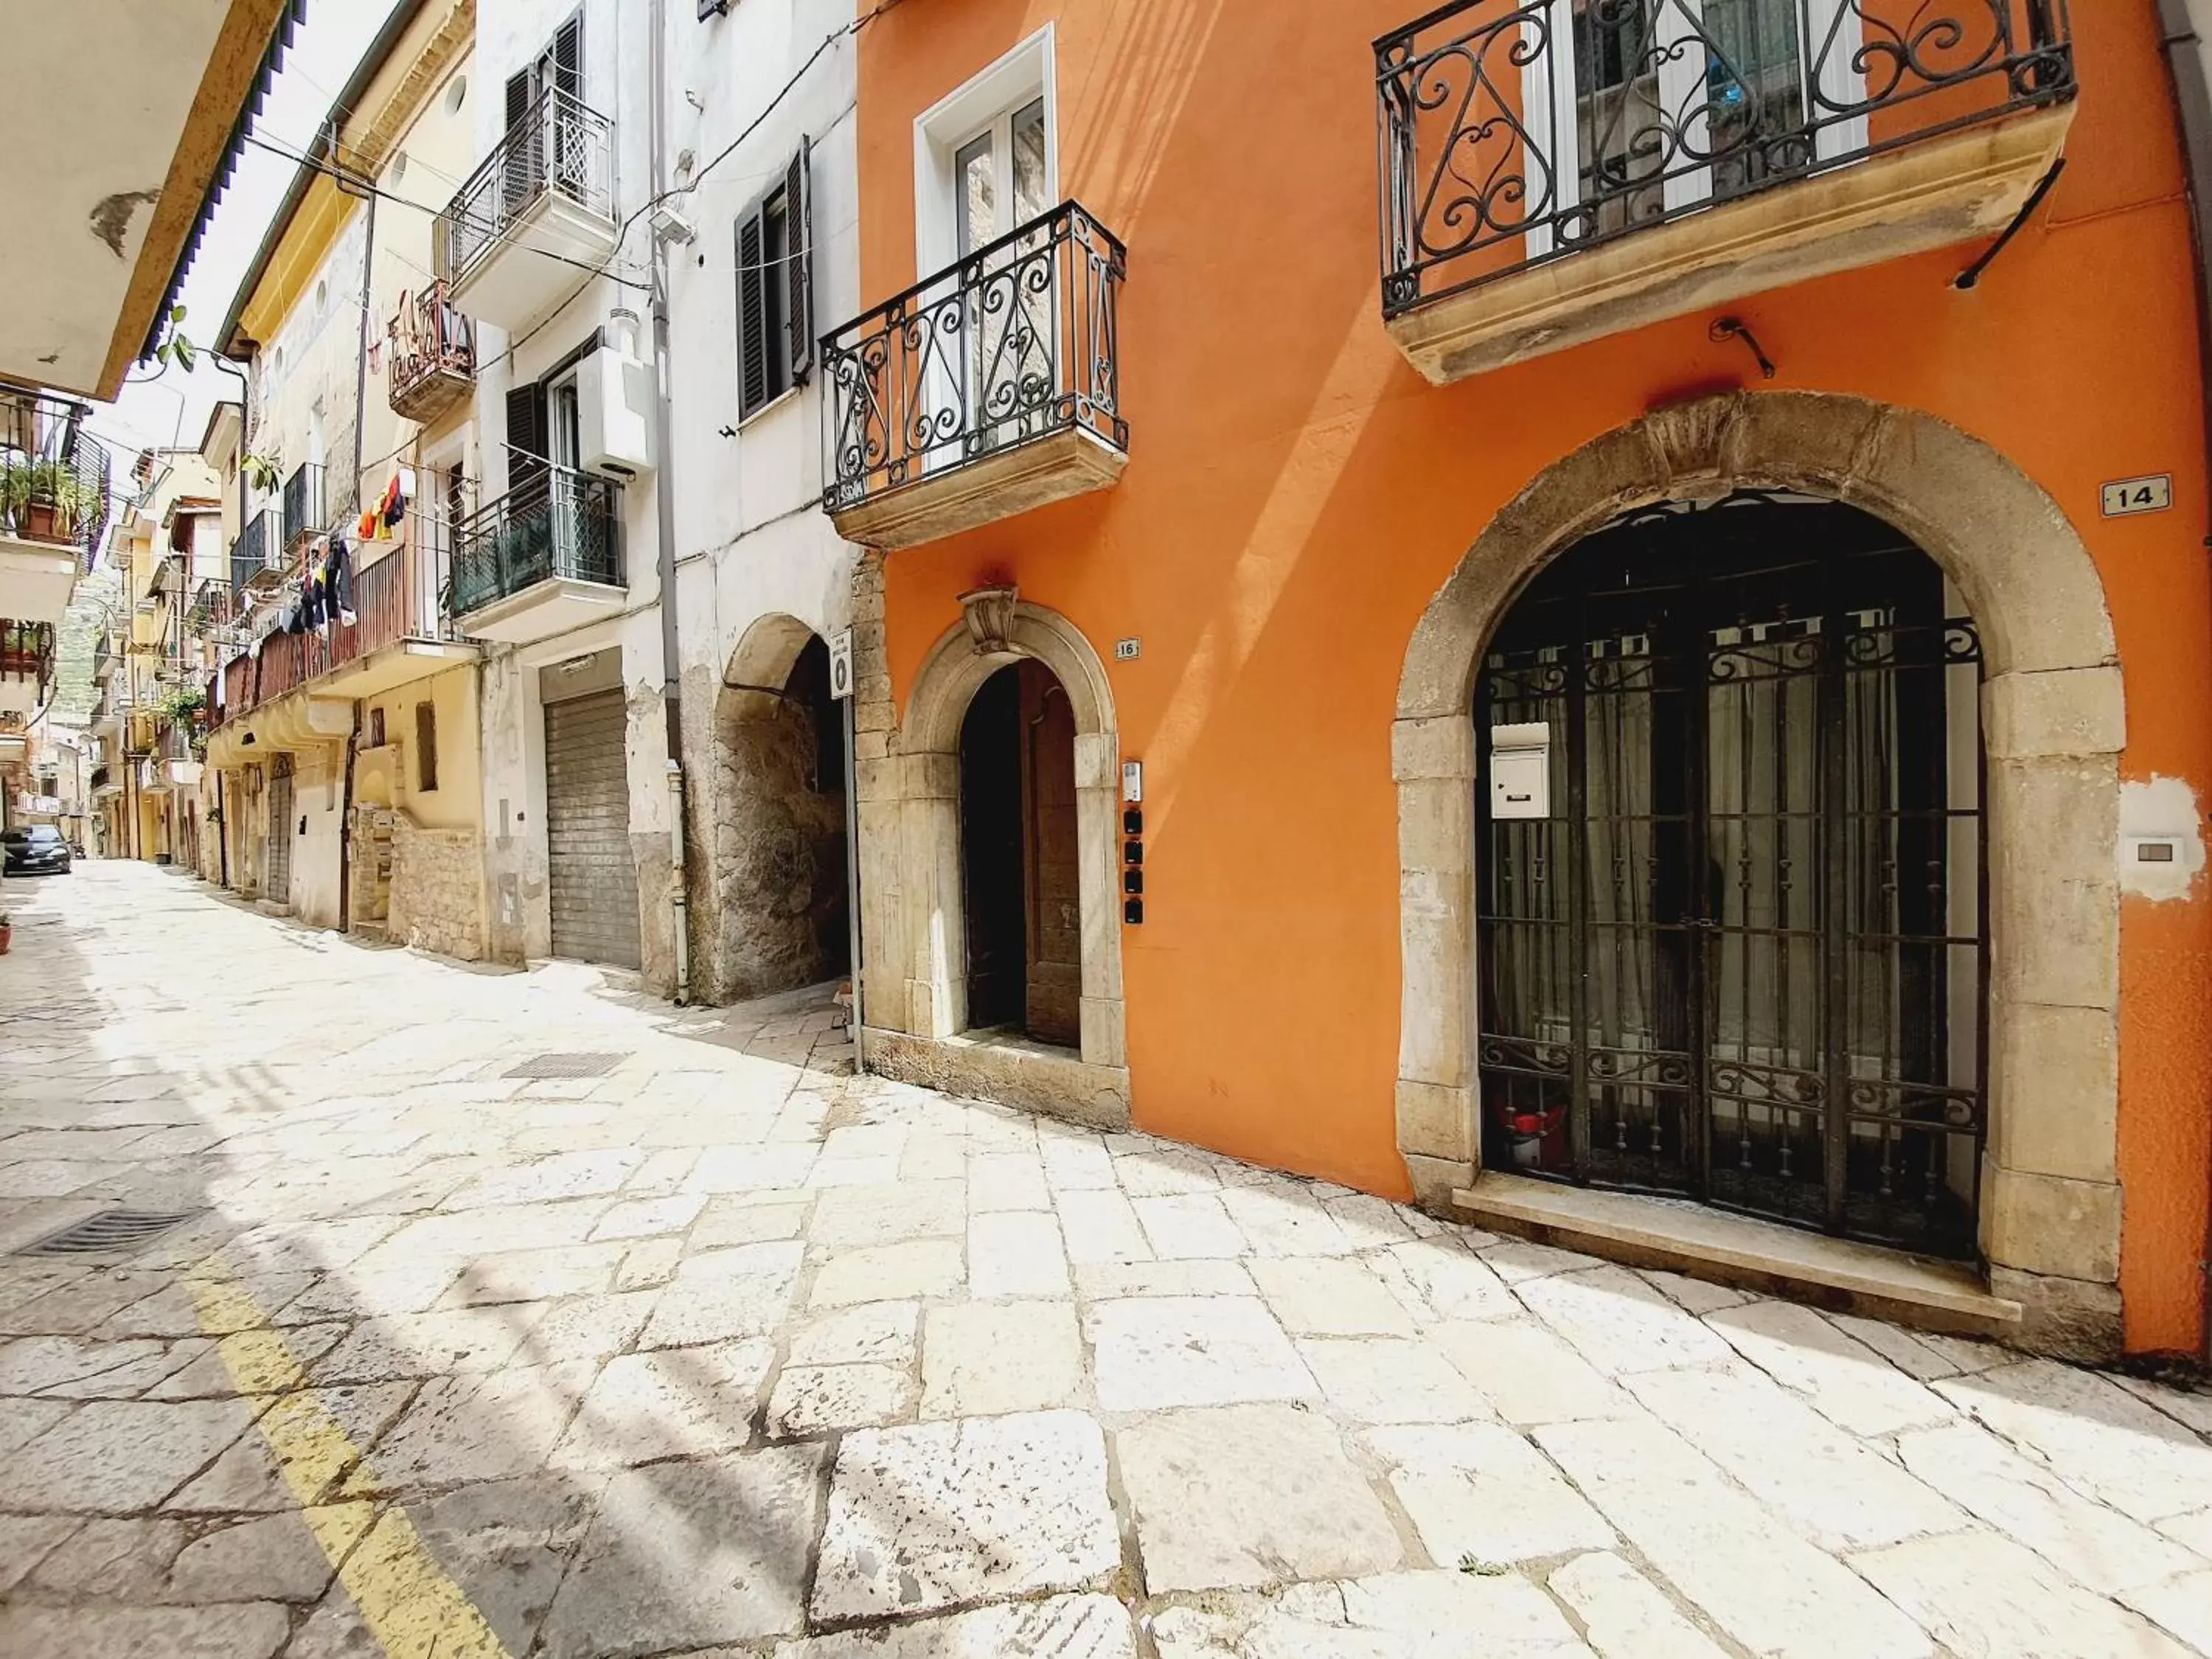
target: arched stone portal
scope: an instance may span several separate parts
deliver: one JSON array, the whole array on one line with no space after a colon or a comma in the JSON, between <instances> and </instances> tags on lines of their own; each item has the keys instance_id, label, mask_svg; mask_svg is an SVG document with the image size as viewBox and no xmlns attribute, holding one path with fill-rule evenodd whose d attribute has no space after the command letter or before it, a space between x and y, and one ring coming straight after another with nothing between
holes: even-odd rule
<instances>
[{"instance_id":1,"label":"arched stone portal","mask_svg":"<svg viewBox=\"0 0 2212 1659\"><path fill-rule=\"evenodd\" d=\"M846 852L846 773L842 714L829 695L827 646L807 625L787 615L771 615L753 623L733 652L716 705L709 848L712 861L711 983L714 993L727 1001L763 995L840 978L849 967Z\"/></svg>"},{"instance_id":2,"label":"arched stone portal","mask_svg":"<svg viewBox=\"0 0 2212 1659\"><path fill-rule=\"evenodd\" d=\"M1933 416L1844 396L1787 392L1729 395L1657 412L1599 438L1551 466L1498 513L1424 614L1409 645L1397 699L1391 751L1399 801L1402 978L1397 1139L1421 1200L1441 1207L1474 1180L1480 1155L1477 1115L1474 689L1487 641L1516 592L1549 559L1627 510L1658 501L1749 489L1796 490L1847 502L1882 518L1928 551L1955 584L1982 631L1990 877L1989 1093L1991 1133L1984 1163L1981 1242L1993 1290L2027 1306L2028 1340L2082 1352L2118 1349L2120 1208L2117 1168L2118 949L2118 768L2124 732L2121 672L2101 583L2087 550L2051 498L1999 453Z\"/></svg>"},{"instance_id":3,"label":"arched stone portal","mask_svg":"<svg viewBox=\"0 0 2212 1659\"><path fill-rule=\"evenodd\" d=\"M1055 612L1018 600L1010 588L966 595L967 621L940 636L918 673L902 726L887 738L888 755L861 763L866 1019L871 1064L899 1076L1109 1126L1127 1126L1128 1108L1118 884L1118 745L1111 696L1102 662L1078 629ZM969 1034L968 930L961 822L961 735L975 694L1002 669L1027 659L1048 669L1073 720L1078 906L1080 928L1079 1051Z\"/></svg>"}]
</instances>

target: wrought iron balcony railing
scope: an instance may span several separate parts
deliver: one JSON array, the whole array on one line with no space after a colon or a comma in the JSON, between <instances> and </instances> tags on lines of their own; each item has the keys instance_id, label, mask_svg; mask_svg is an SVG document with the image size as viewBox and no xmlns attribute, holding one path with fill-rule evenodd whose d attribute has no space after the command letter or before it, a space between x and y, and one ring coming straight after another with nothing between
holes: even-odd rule
<instances>
[{"instance_id":1,"label":"wrought iron balcony railing","mask_svg":"<svg viewBox=\"0 0 2212 1659\"><path fill-rule=\"evenodd\" d=\"M303 464L295 469L283 486L282 501L283 553L295 554L305 543L327 532L331 520L325 500L325 468L317 464Z\"/></svg>"},{"instance_id":2,"label":"wrought iron balcony railing","mask_svg":"<svg viewBox=\"0 0 2212 1659\"><path fill-rule=\"evenodd\" d=\"M1117 301L1127 262L1124 246L1084 209L1071 201L977 251L824 337L825 508L837 513L942 469L978 460L1063 430L1079 429L1123 452L1129 438L1119 398Z\"/></svg>"},{"instance_id":3,"label":"wrought iron balcony railing","mask_svg":"<svg viewBox=\"0 0 2212 1659\"><path fill-rule=\"evenodd\" d=\"M452 558L450 612L458 618L554 577L616 586L624 586L620 529L620 488L610 480L550 464L534 457L510 454L508 493L465 517L455 526Z\"/></svg>"},{"instance_id":4,"label":"wrought iron balcony railing","mask_svg":"<svg viewBox=\"0 0 2212 1659\"><path fill-rule=\"evenodd\" d=\"M204 638L221 636L234 628L241 611L242 591L222 578L208 577L200 581L186 614L186 627L191 633Z\"/></svg>"},{"instance_id":5,"label":"wrought iron balcony railing","mask_svg":"<svg viewBox=\"0 0 2212 1659\"><path fill-rule=\"evenodd\" d=\"M504 242L516 226L549 192L601 218L612 218L613 122L558 88L548 88L509 128L497 146L463 185L440 218L435 232L445 239L446 273L457 284Z\"/></svg>"},{"instance_id":6,"label":"wrought iron balcony railing","mask_svg":"<svg viewBox=\"0 0 2212 1659\"><path fill-rule=\"evenodd\" d=\"M26 390L0 387L0 531L20 538L78 548L88 568L105 533L112 509L109 451L84 429L91 410L85 404Z\"/></svg>"},{"instance_id":7,"label":"wrought iron balcony railing","mask_svg":"<svg viewBox=\"0 0 2212 1659\"><path fill-rule=\"evenodd\" d=\"M1685 215L2022 110L2069 100L2076 89L2064 0L1455 0L1376 42L1384 314L1394 318L1435 299Z\"/></svg>"},{"instance_id":8,"label":"wrought iron balcony railing","mask_svg":"<svg viewBox=\"0 0 2212 1659\"><path fill-rule=\"evenodd\" d=\"M43 703L51 682L54 665L56 632L52 623L0 620L0 679L33 683L35 699Z\"/></svg>"},{"instance_id":9,"label":"wrought iron balcony railing","mask_svg":"<svg viewBox=\"0 0 2212 1659\"><path fill-rule=\"evenodd\" d=\"M474 380L473 330L468 318L447 302L446 283L439 282L413 295L404 295L387 328L390 343L389 401L392 410L403 418L423 422L434 421L468 394Z\"/></svg>"},{"instance_id":10,"label":"wrought iron balcony railing","mask_svg":"<svg viewBox=\"0 0 2212 1659\"><path fill-rule=\"evenodd\" d=\"M188 725L172 722L163 726L151 751L152 758L181 763L192 759L191 736Z\"/></svg>"},{"instance_id":11,"label":"wrought iron balcony railing","mask_svg":"<svg viewBox=\"0 0 2212 1659\"><path fill-rule=\"evenodd\" d=\"M290 568L283 531L283 508L273 505L258 509L252 515L231 548L231 580L234 588L266 587L280 580Z\"/></svg>"}]
</instances>

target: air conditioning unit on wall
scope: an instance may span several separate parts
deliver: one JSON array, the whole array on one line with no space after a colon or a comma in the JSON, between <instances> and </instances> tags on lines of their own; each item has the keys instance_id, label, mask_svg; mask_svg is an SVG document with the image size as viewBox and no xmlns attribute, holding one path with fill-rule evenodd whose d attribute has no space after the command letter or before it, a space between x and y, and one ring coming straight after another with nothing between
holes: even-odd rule
<instances>
[{"instance_id":1,"label":"air conditioning unit on wall","mask_svg":"<svg viewBox=\"0 0 2212 1659\"><path fill-rule=\"evenodd\" d=\"M603 345L577 366L575 381L579 417L579 458L580 469L629 483L653 469L651 441L654 373L650 365L635 360L615 343Z\"/></svg>"}]
</instances>

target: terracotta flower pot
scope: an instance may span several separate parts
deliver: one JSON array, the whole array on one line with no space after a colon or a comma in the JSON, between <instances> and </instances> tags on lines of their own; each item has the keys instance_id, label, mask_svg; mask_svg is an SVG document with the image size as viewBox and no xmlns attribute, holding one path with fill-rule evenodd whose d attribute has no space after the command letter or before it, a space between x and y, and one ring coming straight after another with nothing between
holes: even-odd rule
<instances>
[{"instance_id":1,"label":"terracotta flower pot","mask_svg":"<svg viewBox=\"0 0 2212 1659\"><path fill-rule=\"evenodd\" d=\"M58 541L64 539L57 531L57 510L52 503L33 501L24 504L19 512L17 521L18 532L25 540Z\"/></svg>"},{"instance_id":2,"label":"terracotta flower pot","mask_svg":"<svg viewBox=\"0 0 2212 1659\"><path fill-rule=\"evenodd\" d=\"M12 940L12 926L0 926L0 957L9 954Z\"/></svg>"}]
</instances>

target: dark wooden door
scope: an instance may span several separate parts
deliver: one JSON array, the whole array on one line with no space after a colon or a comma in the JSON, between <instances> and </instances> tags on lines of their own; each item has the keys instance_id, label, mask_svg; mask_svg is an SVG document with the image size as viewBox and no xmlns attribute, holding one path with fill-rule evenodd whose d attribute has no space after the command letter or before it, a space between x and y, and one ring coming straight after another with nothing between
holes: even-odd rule
<instances>
[{"instance_id":1,"label":"dark wooden door","mask_svg":"<svg viewBox=\"0 0 2212 1659\"><path fill-rule=\"evenodd\" d=\"M1081 939L1073 750L1075 732L1072 705L1056 678L1039 662L1025 661L1019 665L1023 734L1024 877L1027 933L1026 1030L1037 1040L1072 1048L1080 1044Z\"/></svg>"}]
</instances>

